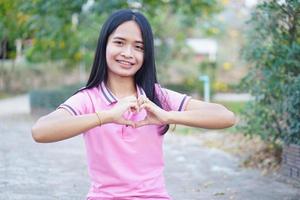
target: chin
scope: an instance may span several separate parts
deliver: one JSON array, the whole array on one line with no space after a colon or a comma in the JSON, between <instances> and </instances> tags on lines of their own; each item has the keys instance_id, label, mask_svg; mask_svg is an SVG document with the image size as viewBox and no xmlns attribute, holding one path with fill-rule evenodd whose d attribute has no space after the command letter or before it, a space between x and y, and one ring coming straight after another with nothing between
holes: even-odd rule
<instances>
[{"instance_id":1,"label":"chin","mask_svg":"<svg viewBox=\"0 0 300 200\"><path fill-rule=\"evenodd\" d=\"M136 72L120 70L120 71L115 72L112 74L114 74L121 77L133 77L134 76Z\"/></svg>"},{"instance_id":2,"label":"chin","mask_svg":"<svg viewBox=\"0 0 300 200\"><path fill-rule=\"evenodd\" d=\"M130 76L134 76L138 70L139 69L129 68L131 69L119 68L114 70L109 70L114 74L120 76L126 76L126 77Z\"/></svg>"}]
</instances>

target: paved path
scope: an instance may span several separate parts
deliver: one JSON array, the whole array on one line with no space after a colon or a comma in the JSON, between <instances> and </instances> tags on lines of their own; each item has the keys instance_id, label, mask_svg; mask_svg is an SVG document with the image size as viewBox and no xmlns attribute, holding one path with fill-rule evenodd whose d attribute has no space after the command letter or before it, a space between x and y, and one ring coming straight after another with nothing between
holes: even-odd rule
<instances>
[{"instance_id":1,"label":"paved path","mask_svg":"<svg viewBox=\"0 0 300 200\"><path fill-rule=\"evenodd\" d=\"M253 99L253 98L250 94L246 93L236 94L238 93L218 93L214 95L213 98L214 101L248 101Z\"/></svg>"},{"instance_id":2,"label":"paved path","mask_svg":"<svg viewBox=\"0 0 300 200\"><path fill-rule=\"evenodd\" d=\"M17 114L29 114L30 110L29 100L29 96L27 95L21 95L14 98L11 98L0 100L0 117L2 116L4 117L8 115Z\"/></svg>"},{"instance_id":3,"label":"paved path","mask_svg":"<svg viewBox=\"0 0 300 200\"><path fill-rule=\"evenodd\" d=\"M0 147L0 200L83 200L89 187L89 183L85 160L85 152L83 142L81 136L55 143L47 144L38 144L34 142L31 137L30 129L36 118L28 115L28 102L26 95L16 99L0 101L0 134L1 138ZM201 145L201 141L197 140L195 136L185 136L172 133L168 133L165 142L165 160L166 166L165 173L168 190L174 200L276 200L300 200L300 188L283 183L279 177L274 175L266 176L261 176L259 171L255 170L244 169L239 167L239 160L235 157L220 150L207 148Z\"/></svg>"}]
</instances>

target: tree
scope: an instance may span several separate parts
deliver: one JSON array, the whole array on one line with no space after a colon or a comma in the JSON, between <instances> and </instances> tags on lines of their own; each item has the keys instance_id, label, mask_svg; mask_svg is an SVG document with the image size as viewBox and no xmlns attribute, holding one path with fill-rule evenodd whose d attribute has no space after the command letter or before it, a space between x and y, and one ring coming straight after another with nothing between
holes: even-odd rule
<instances>
[{"instance_id":1,"label":"tree","mask_svg":"<svg viewBox=\"0 0 300 200\"><path fill-rule=\"evenodd\" d=\"M266 141L274 143L281 141L296 143L300 144L300 116L299 112L300 108L299 97L300 63L299 57L300 53L300 5L298 0L289 0L283 1L271 0L259 4L253 13L249 22L248 41L244 49L244 56L246 60L252 64L252 68L243 81L244 86L256 99L249 104L243 116L243 123L240 127L243 132L250 135L258 135Z\"/></svg>"},{"instance_id":2,"label":"tree","mask_svg":"<svg viewBox=\"0 0 300 200\"><path fill-rule=\"evenodd\" d=\"M26 51L27 59L34 61L57 60L63 59L78 60L80 56L79 54L80 40L76 28L76 24L71 19L77 16L75 15L80 13L82 5L85 1L83 0L43 0L38 0L34 1L25 1L20 5L20 9L30 17L27 22L28 26L28 31L31 37L27 38L32 40L32 46Z\"/></svg>"},{"instance_id":3,"label":"tree","mask_svg":"<svg viewBox=\"0 0 300 200\"><path fill-rule=\"evenodd\" d=\"M155 38L160 40L161 44L156 46L156 52L159 74L166 74L168 66L172 65L172 60L184 58L188 60L187 53L182 51L184 44L183 42L193 27L202 20L207 19L213 14L222 9L222 4L218 4L219 0L200 1L160 0L156 1L150 0L115 0L111 1L101 0L95 0L93 4L85 12L84 10L91 1L87 0L27 0L29 1L17 0L13 1L7 0L0 0L0 40L4 44L1 48L1 52L5 51L5 57L14 60L16 52L15 42L17 38L24 44L23 49L27 61L32 62L62 61L63 65L67 67L74 67L79 63L84 63L88 66L91 66L96 46L100 28L107 16L117 9L126 8L131 8L142 11L149 19L154 32ZM12 74L10 68L8 71L2 67L0 69L0 85L2 81L8 89L11 78L6 74ZM174 41L170 43L170 39Z\"/></svg>"},{"instance_id":4,"label":"tree","mask_svg":"<svg viewBox=\"0 0 300 200\"><path fill-rule=\"evenodd\" d=\"M32 61L38 61L66 59L78 61L83 57L80 47L91 48L93 52L95 47L90 45L92 42L97 40L97 34L93 33L87 35L92 37L90 38L86 37L87 30L98 33L100 26L106 16L115 10L122 8L134 8L142 11L147 15L151 22L156 37L161 38L163 42L171 35L176 38L184 38L183 31L189 28L200 19L220 10L222 8L217 4L219 0L205 1L195 1L185 2L177 0L166 1L164 0L155 1L149 0L127 1L116 0L112 1L96 0L88 12L82 12L82 8L86 1L84 0L32 0L26 1L18 0L14 1L4 0L0 1L1 10L0 27L4 30L0 35L1 40L8 38L12 46L16 38L32 40L32 44L30 48L26 50L27 58ZM72 21L73 16L78 16L78 24L75 31ZM175 30L165 28L168 23L175 24ZM162 17L164 17L163 21L160 21Z\"/></svg>"},{"instance_id":5,"label":"tree","mask_svg":"<svg viewBox=\"0 0 300 200\"><path fill-rule=\"evenodd\" d=\"M11 1L9 0L1 0L0 3L0 41L1 45L0 50L0 58L11 58L15 57L15 48L13 48L15 45L15 40L18 38L24 38L28 37L27 32L28 34L28 28L27 23L28 17L25 13L21 11L19 5L20 5L22 1L20 0ZM8 52L8 50L9 49L12 51Z\"/></svg>"}]
</instances>

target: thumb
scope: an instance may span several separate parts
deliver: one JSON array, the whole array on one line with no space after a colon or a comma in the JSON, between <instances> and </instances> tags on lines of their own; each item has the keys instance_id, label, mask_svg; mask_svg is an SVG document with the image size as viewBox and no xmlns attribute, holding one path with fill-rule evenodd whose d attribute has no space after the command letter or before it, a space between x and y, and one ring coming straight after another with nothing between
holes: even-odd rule
<instances>
[{"instance_id":1,"label":"thumb","mask_svg":"<svg viewBox=\"0 0 300 200\"><path fill-rule=\"evenodd\" d=\"M147 117L146 119L139 121L135 123L135 127L137 128L142 126L149 125L149 121Z\"/></svg>"},{"instance_id":2,"label":"thumb","mask_svg":"<svg viewBox=\"0 0 300 200\"><path fill-rule=\"evenodd\" d=\"M121 124L133 127L134 129L135 127L135 123L134 122L130 120L122 119L120 122Z\"/></svg>"}]
</instances>

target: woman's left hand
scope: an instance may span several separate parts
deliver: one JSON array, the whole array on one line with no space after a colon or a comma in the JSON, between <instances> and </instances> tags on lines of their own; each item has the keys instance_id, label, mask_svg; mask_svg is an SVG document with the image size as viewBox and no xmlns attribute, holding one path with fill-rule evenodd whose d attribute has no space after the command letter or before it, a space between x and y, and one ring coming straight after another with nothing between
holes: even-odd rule
<instances>
[{"instance_id":1,"label":"woman's left hand","mask_svg":"<svg viewBox=\"0 0 300 200\"><path fill-rule=\"evenodd\" d=\"M140 108L141 109L145 109L147 113L147 115L144 120L139 121L135 123L136 128L137 127L141 127L141 126L153 124L158 125L168 124L169 117L169 113L158 106L154 103L150 101L147 97L143 96L140 96L138 99L138 104Z\"/></svg>"}]
</instances>

